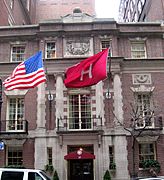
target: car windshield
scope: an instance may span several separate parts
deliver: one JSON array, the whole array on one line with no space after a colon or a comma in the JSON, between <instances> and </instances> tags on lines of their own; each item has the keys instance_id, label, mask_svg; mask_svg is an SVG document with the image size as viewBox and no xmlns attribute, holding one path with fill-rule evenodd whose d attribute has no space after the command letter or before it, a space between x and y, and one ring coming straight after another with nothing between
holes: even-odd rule
<instances>
[{"instance_id":1,"label":"car windshield","mask_svg":"<svg viewBox=\"0 0 164 180\"><path fill-rule=\"evenodd\" d=\"M50 176L49 178L48 176L44 171L40 171L40 172L46 179L47 180L51 180Z\"/></svg>"}]
</instances>

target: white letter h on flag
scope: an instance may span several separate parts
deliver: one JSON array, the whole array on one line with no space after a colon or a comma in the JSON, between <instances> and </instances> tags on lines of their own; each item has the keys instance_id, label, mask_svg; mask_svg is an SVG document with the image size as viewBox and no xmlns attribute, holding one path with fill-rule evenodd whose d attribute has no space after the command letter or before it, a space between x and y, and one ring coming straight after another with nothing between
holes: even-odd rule
<instances>
[{"instance_id":1,"label":"white letter h on flag","mask_svg":"<svg viewBox=\"0 0 164 180\"><path fill-rule=\"evenodd\" d=\"M86 71L82 70L81 73L80 81L83 81L83 75L85 74L89 74L89 77L91 80L92 76L92 64L90 64L89 68L90 69Z\"/></svg>"}]
</instances>

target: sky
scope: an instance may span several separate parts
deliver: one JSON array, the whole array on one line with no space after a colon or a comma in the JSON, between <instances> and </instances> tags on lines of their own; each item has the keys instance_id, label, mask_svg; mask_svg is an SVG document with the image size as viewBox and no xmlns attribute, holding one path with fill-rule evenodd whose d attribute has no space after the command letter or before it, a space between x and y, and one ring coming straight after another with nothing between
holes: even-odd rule
<instances>
[{"instance_id":1,"label":"sky","mask_svg":"<svg viewBox=\"0 0 164 180\"><path fill-rule=\"evenodd\" d=\"M97 17L100 18L114 18L117 22L118 18L118 13L120 0L95 0L96 12Z\"/></svg>"}]
</instances>

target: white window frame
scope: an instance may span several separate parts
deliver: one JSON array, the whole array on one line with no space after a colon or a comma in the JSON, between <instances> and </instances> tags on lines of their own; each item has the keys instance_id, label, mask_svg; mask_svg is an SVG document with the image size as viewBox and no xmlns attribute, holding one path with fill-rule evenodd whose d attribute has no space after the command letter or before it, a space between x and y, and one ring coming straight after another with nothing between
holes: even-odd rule
<instances>
[{"instance_id":1,"label":"white window frame","mask_svg":"<svg viewBox=\"0 0 164 180\"><path fill-rule=\"evenodd\" d=\"M26 47L23 43L23 45L19 44L20 45L12 45L11 50L11 62L21 62L25 60L25 55ZM24 48L24 52L22 53L15 53L13 52L13 48ZM16 56L17 55L21 57L21 60L18 60L18 58L15 58L16 60L12 60L15 59L13 58L14 54Z\"/></svg>"},{"instance_id":2,"label":"white window frame","mask_svg":"<svg viewBox=\"0 0 164 180\"><path fill-rule=\"evenodd\" d=\"M69 130L72 130L77 131L81 130L86 131L84 130L89 130L93 129L92 111L91 110L92 109L91 104L91 95L90 93L82 92L80 93L71 93L69 94L68 103L68 107L69 105L68 110L69 124L68 128L69 126ZM85 127L85 125L89 127L84 128L84 127L81 126L83 125L82 122L83 124L82 120L81 101L81 96L83 95L88 95L90 99L90 103L88 103L89 105L90 107L84 107L88 110L88 108L89 108L90 109L90 115L86 117L86 118L90 120L90 122L85 122L84 125ZM74 118L72 113L72 118L70 113L76 112L72 110L72 112L70 110L70 96L75 96L75 94L78 98L78 107L79 109L77 113L78 113L78 120L77 127L75 126L76 124L76 122L71 123L70 119L73 118ZM89 111L84 111L85 114L85 112L89 113L87 112ZM86 105L88 104L87 103L85 104ZM75 127L72 127L73 126Z\"/></svg>"},{"instance_id":3,"label":"white window frame","mask_svg":"<svg viewBox=\"0 0 164 180\"><path fill-rule=\"evenodd\" d=\"M104 49L109 48L109 55L112 56L112 52L111 39L101 39L101 51L106 50ZM103 46L104 43L105 46Z\"/></svg>"},{"instance_id":4,"label":"white window frame","mask_svg":"<svg viewBox=\"0 0 164 180\"><path fill-rule=\"evenodd\" d=\"M134 97L135 95L135 101L136 105L138 108L138 110L137 115L138 119L135 125L135 128L139 129L140 128L154 128L155 124L154 123L154 115L152 113L154 112L152 111L153 107L152 98L152 94L147 92L148 93L142 92L143 93L139 92L135 92ZM146 124L146 119L147 120L149 120L145 118L147 117L147 118L151 117L151 121L150 122L148 121L147 123L149 124ZM139 100L139 96L141 97Z\"/></svg>"},{"instance_id":5,"label":"white window frame","mask_svg":"<svg viewBox=\"0 0 164 180\"><path fill-rule=\"evenodd\" d=\"M23 100L24 101L24 97L8 97L8 99L7 104L8 102L7 109L7 117L6 130L9 132L25 132L26 125L25 122L24 113L25 115L24 110L25 112L24 102L23 104L23 112L21 113L19 113L18 102L19 100ZM14 119L10 118L10 110L11 112L10 103L11 99L15 99L16 101L15 105L16 109L15 107L15 112L12 113L15 113L15 117ZM13 108L12 111L14 110Z\"/></svg>"},{"instance_id":6,"label":"white window frame","mask_svg":"<svg viewBox=\"0 0 164 180\"><path fill-rule=\"evenodd\" d=\"M56 57L56 42L54 41L48 41L46 42L45 53L45 58L48 59L55 59ZM52 44L51 43L55 45L55 47L51 49L48 50L48 44ZM49 53L53 56L48 57L48 53ZM53 54L55 55L52 55Z\"/></svg>"},{"instance_id":7,"label":"white window frame","mask_svg":"<svg viewBox=\"0 0 164 180\"><path fill-rule=\"evenodd\" d=\"M146 50L146 46L145 41L131 41L131 57L135 59L140 59L148 57L147 56L146 53L147 55ZM137 46L134 45L140 45L141 48L141 45L143 45L143 49L142 50L140 49L138 51ZM142 54L144 55L141 55Z\"/></svg>"}]
</instances>

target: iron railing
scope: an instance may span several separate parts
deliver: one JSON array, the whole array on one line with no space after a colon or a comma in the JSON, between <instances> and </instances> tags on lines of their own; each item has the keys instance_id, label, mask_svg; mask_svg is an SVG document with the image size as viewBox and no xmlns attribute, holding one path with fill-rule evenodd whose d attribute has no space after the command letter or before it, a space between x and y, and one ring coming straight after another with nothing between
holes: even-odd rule
<instances>
[{"instance_id":1,"label":"iron railing","mask_svg":"<svg viewBox=\"0 0 164 180\"><path fill-rule=\"evenodd\" d=\"M0 123L0 134L6 134L4 133L11 134L9 133L15 134L13 133L17 134L20 133L18 134L23 133L28 133L28 121L26 120L1 120Z\"/></svg>"},{"instance_id":2,"label":"iron railing","mask_svg":"<svg viewBox=\"0 0 164 180\"><path fill-rule=\"evenodd\" d=\"M148 117L137 119L136 123L135 124L135 129L144 129L148 130L146 129L152 129L150 130L155 129L161 129L161 130L163 129L163 125L162 118L161 116L157 117Z\"/></svg>"},{"instance_id":3,"label":"iron railing","mask_svg":"<svg viewBox=\"0 0 164 180\"><path fill-rule=\"evenodd\" d=\"M101 117L95 118L90 118L86 117L88 118L68 118L64 119L58 118L57 125L57 130L58 132L63 131L91 131L102 130L102 119Z\"/></svg>"}]
</instances>

